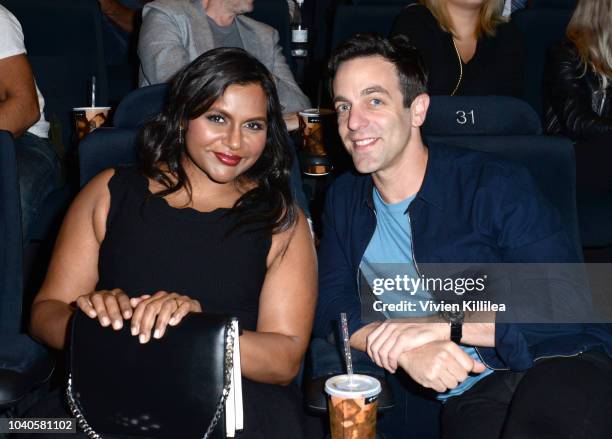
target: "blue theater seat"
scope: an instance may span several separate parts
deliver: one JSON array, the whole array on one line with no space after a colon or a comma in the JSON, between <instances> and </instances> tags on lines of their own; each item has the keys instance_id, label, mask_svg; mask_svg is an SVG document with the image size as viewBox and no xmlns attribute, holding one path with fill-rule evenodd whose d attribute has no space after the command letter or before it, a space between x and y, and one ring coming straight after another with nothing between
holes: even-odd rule
<instances>
[{"instance_id":1,"label":"blue theater seat","mask_svg":"<svg viewBox=\"0 0 612 439\"><path fill-rule=\"evenodd\" d=\"M573 144L566 138L541 135L542 129L536 113L525 103L517 99L508 97L444 97L436 96L431 98L431 110L428 114L423 131L427 140L494 153L523 164L533 176L541 191L559 212L565 225L567 235L573 243L577 254L581 254L581 242L577 217L575 163Z\"/></svg>"},{"instance_id":2,"label":"blue theater seat","mask_svg":"<svg viewBox=\"0 0 612 439\"><path fill-rule=\"evenodd\" d=\"M136 140L139 132L138 128L99 128L84 138L79 145L79 159L80 181L81 188L85 185L96 175L105 169L120 165L130 165L138 162L138 157L136 145Z\"/></svg>"},{"instance_id":3,"label":"blue theater seat","mask_svg":"<svg viewBox=\"0 0 612 439\"><path fill-rule=\"evenodd\" d=\"M167 100L168 88L168 84L158 84L137 89L129 93L119 104L116 110L113 121L116 128L135 128L143 126L147 121L160 112L161 112Z\"/></svg>"},{"instance_id":4,"label":"blue theater seat","mask_svg":"<svg viewBox=\"0 0 612 439\"><path fill-rule=\"evenodd\" d=\"M291 35L289 11L287 2L283 0L258 0L254 5L253 12L247 15L256 20L264 23L276 29L279 34L279 43L283 50L283 54L290 65L291 63Z\"/></svg>"},{"instance_id":5,"label":"blue theater seat","mask_svg":"<svg viewBox=\"0 0 612 439\"><path fill-rule=\"evenodd\" d=\"M331 49L335 48L343 41L354 34L370 32L377 33L386 37L391 29L393 22L403 7L402 3L392 5L338 5L335 13L331 41Z\"/></svg>"},{"instance_id":6,"label":"blue theater seat","mask_svg":"<svg viewBox=\"0 0 612 439\"><path fill-rule=\"evenodd\" d=\"M18 415L25 410L29 395L49 380L55 364L46 348L31 339L24 329L23 302L23 259L19 192L15 148L11 134L6 131L0 131L0 206L0 279L0 415L7 416Z\"/></svg>"},{"instance_id":7,"label":"blue theater seat","mask_svg":"<svg viewBox=\"0 0 612 439\"><path fill-rule=\"evenodd\" d=\"M426 120L423 129L423 134L446 135L542 135L542 128L538 114L524 101L516 98L505 96L432 96Z\"/></svg>"}]
</instances>

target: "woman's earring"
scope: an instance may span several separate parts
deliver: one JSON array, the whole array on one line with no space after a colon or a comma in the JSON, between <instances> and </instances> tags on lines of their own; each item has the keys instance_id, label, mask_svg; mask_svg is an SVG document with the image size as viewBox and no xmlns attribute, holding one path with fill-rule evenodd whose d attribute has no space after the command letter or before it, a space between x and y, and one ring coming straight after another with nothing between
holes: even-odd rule
<instances>
[{"instance_id":1,"label":"woman's earring","mask_svg":"<svg viewBox=\"0 0 612 439\"><path fill-rule=\"evenodd\" d=\"M179 125L179 144L182 145L183 143L183 129L182 125Z\"/></svg>"}]
</instances>

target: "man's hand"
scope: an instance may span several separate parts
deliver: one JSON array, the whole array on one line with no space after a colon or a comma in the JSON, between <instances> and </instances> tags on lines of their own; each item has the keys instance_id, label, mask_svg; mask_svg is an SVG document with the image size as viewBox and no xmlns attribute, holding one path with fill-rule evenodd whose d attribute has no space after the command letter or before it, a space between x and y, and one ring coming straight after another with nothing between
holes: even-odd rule
<instances>
[{"instance_id":1,"label":"man's hand","mask_svg":"<svg viewBox=\"0 0 612 439\"><path fill-rule=\"evenodd\" d=\"M449 324L444 322L428 323L408 323L389 320L382 323L367 336L366 341L366 352L378 366L382 367L394 374L398 366L398 359L403 353L435 341L444 341L449 339L450 335Z\"/></svg>"},{"instance_id":2,"label":"man's hand","mask_svg":"<svg viewBox=\"0 0 612 439\"><path fill-rule=\"evenodd\" d=\"M284 121L289 132L297 130L300 126L299 119L299 115L296 113L284 113L283 116Z\"/></svg>"},{"instance_id":3,"label":"man's hand","mask_svg":"<svg viewBox=\"0 0 612 439\"><path fill-rule=\"evenodd\" d=\"M456 387L467 378L469 373L481 373L486 370L485 366L468 355L455 343L448 341L436 341L404 353L400 356L398 364L403 369L418 383L425 387L430 388L441 393Z\"/></svg>"},{"instance_id":4,"label":"man's hand","mask_svg":"<svg viewBox=\"0 0 612 439\"><path fill-rule=\"evenodd\" d=\"M175 326L190 312L201 313L202 307L198 301L187 296L174 293L169 293L165 291L159 291L152 296L148 295L130 299L130 303L134 308L133 316L131 322L131 329L132 335L138 335L140 343L147 343L151 337L151 332L153 329L153 337L157 339L161 338L164 334L168 325Z\"/></svg>"}]
</instances>

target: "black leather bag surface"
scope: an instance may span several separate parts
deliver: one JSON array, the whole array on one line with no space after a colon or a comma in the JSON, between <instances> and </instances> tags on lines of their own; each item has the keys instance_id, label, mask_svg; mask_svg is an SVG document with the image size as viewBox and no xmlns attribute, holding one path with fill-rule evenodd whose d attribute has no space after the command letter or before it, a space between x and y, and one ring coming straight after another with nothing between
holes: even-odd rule
<instances>
[{"instance_id":1,"label":"black leather bag surface","mask_svg":"<svg viewBox=\"0 0 612 439\"><path fill-rule=\"evenodd\" d=\"M129 321L124 322L124 327L119 331L101 326L97 319L92 319L79 310L73 317L70 336L69 367L70 373L66 396L71 410L77 409L83 417L76 420L90 437L116 436L158 438L204 438L221 400L225 382L227 336L231 329L232 317L209 314L189 314L175 327L169 326L161 339L151 339L147 344L140 344L137 336L131 336ZM220 439L226 437L223 413L209 438Z\"/></svg>"}]
</instances>

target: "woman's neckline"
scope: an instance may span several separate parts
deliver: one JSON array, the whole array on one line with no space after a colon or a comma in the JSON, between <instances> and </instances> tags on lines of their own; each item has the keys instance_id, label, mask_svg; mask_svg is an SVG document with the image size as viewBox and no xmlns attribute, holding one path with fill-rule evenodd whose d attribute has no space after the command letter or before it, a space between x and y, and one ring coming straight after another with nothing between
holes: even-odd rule
<instances>
[{"instance_id":1,"label":"woman's neckline","mask_svg":"<svg viewBox=\"0 0 612 439\"><path fill-rule=\"evenodd\" d=\"M185 217L185 216L192 217L196 219L201 219L206 216L212 216L217 217L220 215L232 210L232 207L220 207L210 210L199 210L191 206L178 207L171 204L166 198L155 195L151 189L151 180L146 176L141 174L143 180L144 188L150 200L158 200L157 203L168 212L176 216Z\"/></svg>"}]
</instances>

